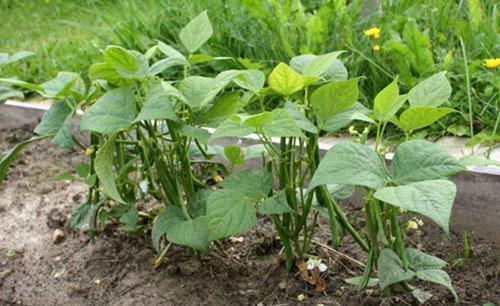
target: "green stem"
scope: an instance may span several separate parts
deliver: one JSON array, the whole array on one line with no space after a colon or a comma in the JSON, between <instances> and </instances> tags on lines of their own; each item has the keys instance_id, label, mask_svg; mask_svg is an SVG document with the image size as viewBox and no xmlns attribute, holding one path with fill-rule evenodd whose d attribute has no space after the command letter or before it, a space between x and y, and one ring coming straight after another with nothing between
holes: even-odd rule
<instances>
[{"instance_id":1,"label":"green stem","mask_svg":"<svg viewBox=\"0 0 500 306\"><path fill-rule=\"evenodd\" d=\"M471 97L470 80L469 75L468 61L465 46L461 37L459 37L460 42L463 56L464 66L465 75L466 81L466 89L468 102L469 112L470 131L470 135L471 139L474 136L473 121L472 100ZM474 151L473 146L472 148L472 154Z\"/></svg>"},{"instance_id":2,"label":"green stem","mask_svg":"<svg viewBox=\"0 0 500 306\"><path fill-rule=\"evenodd\" d=\"M407 259L404 245L403 238L399 223L397 216L397 208L395 207L391 207L391 227L392 233L395 238L395 245L396 251L402 260L403 264L403 267L406 271L408 268L408 259Z\"/></svg>"}]
</instances>

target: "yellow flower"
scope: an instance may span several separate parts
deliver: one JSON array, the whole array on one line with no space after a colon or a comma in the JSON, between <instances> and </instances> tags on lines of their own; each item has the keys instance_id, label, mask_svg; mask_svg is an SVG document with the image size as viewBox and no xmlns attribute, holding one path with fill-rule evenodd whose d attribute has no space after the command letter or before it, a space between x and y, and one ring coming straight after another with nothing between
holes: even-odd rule
<instances>
[{"instance_id":1,"label":"yellow flower","mask_svg":"<svg viewBox=\"0 0 500 306\"><path fill-rule=\"evenodd\" d=\"M494 69L500 66L500 58L494 58L490 59L485 59L485 61L484 66L488 68Z\"/></svg>"},{"instance_id":2,"label":"yellow flower","mask_svg":"<svg viewBox=\"0 0 500 306\"><path fill-rule=\"evenodd\" d=\"M381 48L380 45L376 44L373 46L373 50L376 52L379 52Z\"/></svg>"},{"instance_id":3,"label":"yellow flower","mask_svg":"<svg viewBox=\"0 0 500 306\"><path fill-rule=\"evenodd\" d=\"M365 31L364 34L369 37L376 39L380 38L380 33L381 29L377 27L373 27Z\"/></svg>"}]
</instances>

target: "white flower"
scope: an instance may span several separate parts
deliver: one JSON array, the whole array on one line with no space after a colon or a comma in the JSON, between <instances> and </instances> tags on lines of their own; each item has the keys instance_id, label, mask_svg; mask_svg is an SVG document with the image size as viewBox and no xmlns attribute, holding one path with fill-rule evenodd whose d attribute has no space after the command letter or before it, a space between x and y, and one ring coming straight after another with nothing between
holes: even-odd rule
<instances>
[{"instance_id":1,"label":"white flower","mask_svg":"<svg viewBox=\"0 0 500 306\"><path fill-rule=\"evenodd\" d=\"M327 270L327 266L323 263L320 263L318 267L320 272L325 272Z\"/></svg>"},{"instance_id":2,"label":"white flower","mask_svg":"<svg viewBox=\"0 0 500 306\"><path fill-rule=\"evenodd\" d=\"M313 270L313 269L315 266L314 262L308 261L307 264L307 270Z\"/></svg>"}]
</instances>

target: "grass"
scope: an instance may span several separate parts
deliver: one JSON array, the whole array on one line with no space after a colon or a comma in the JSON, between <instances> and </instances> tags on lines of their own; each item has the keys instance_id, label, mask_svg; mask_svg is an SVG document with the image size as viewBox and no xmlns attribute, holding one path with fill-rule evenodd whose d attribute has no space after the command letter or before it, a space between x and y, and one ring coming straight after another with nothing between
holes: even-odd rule
<instances>
[{"instance_id":1,"label":"grass","mask_svg":"<svg viewBox=\"0 0 500 306\"><path fill-rule=\"evenodd\" d=\"M233 1L229 0L121 0L109 1L99 0L5 1L0 4L0 17L3 22L0 34L0 50L11 52L23 49L36 52L37 56L26 63L6 68L0 73L7 76L15 75L29 81L40 82L51 78L60 70L80 72L85 78L89 65L106 45L113 44L144 51L158 39L180 47L177 34L187 21L207 8L216 34L201 51L210 54L246 58L269 70L279 61L287 62L294 56L304 53L323 53L336 50L347 50L342 58L352 76L365 76L361 84L363 103L369 105L378 91L389 83L394 76L399 75L403 91L436 71L447 70L454 90L450 105L462 113L450 116L424 134L442 135L446 134L471 135L471 124L474 131L487 130L492 131L499 113L499 101L500 75L482 66L483 59L497 57L500 51L498 4L485 0L420 0L383 1L379 8L368 8L361 0L344 1L338 0L303 0L301 6L298 1L256 0ZM380 26L382 38L375 41L364 36L363 31L372 26ZM238 63L227 61L216 64L229 68L245 68ZM372 50L375 43L381 45L380 53ZM464 86L468 69L470 86ZM459 37L463 38L465 53L461 47ZM223 67L204 66L205 69L217 69ZM466 65L462 54L467 54ZM411 23L416 25L412 32Z\"/></svg>"}]
</instances>

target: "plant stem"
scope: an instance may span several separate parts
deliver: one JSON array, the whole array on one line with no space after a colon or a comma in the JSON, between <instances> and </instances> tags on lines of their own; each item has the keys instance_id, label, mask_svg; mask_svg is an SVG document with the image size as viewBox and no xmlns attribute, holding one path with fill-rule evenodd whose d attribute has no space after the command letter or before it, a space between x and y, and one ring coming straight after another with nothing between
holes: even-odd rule
<instances>
[{"instance_id":1,"label":"plant stem","mask_svg":"<svg viewBox=\"0 0 500 306\"><path fill-rule=\"evenodd\" d=\"M466 81L466 88L468 103L469 112L470 134L471 140L474 136L473 121L472 101L471 97L470 82L469 74L468 61L465 46L463 42L462 37L459 37L460 42L463 56L464 66L465 75ZM472 153L474 153L474 147L472 147Z\"/></svg>"}]
</instances>

